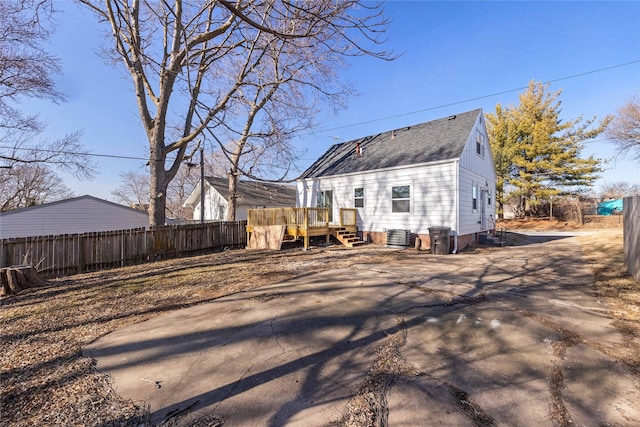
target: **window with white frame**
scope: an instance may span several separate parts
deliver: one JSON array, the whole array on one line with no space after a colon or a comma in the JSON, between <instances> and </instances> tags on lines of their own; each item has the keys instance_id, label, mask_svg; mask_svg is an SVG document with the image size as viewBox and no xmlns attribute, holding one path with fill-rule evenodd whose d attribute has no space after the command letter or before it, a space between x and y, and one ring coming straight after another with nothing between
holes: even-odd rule
<instances>
[{"instance_id":1,"label":"window with white frame","mask_svg":"<svg viewBox=\"0 0 640 427\"><path fill-rule=\"evenodd\" d=\"M396 186L392 187L392 212L410 212L410 185L404 185L402 186Z\"/></svg>"},{"instance_id":2,"label":"window with white frame","mask_svg":"<svg viewBox=\"0 0 640 427\"><path fill-rule=\"evenodd\" d=\"M487 190L487 205L490 206L491 206L492 200L492 195L491 190Z\"/></svg>"},{"instance_id":3,"label":"window with white frame","mask_svg":"<svg viewBox=\"0 0 640 427\"><path fill-rule=\"evenodd\" d=\"M354 207L358 208L360 207L364 207L364 190L363 186L358 188L354 188Z\"/></svg>"},{"instance_id":4,"label":"window with white frame","mask_svg":"<svg viewBox=\"0 0 640 427\"><path fill-rule=\"evenodd\" d=\"M474 182L472 185L472 211L477 211L478 207L478 184Z\"/></svg>"},{"instance_id":5,"label":"window with white frame","mask_svg":"<svg viewBox=\"0 0 640 427\"><path fill-rule=\"evenodd\" d=\"M484 135L480 132L478 131L476 135L476 148L477 154L483 157L484 157L485 148L484 147Z\"/></svg>"}]
</instances>

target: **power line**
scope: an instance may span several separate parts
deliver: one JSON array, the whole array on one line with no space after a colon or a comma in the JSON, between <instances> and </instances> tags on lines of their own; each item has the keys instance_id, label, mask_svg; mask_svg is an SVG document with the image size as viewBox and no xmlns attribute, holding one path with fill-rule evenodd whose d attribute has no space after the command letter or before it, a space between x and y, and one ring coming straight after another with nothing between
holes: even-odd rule
<instances>
[{"instance_id":1,"label":"power line","mask_svg":"<svg viewBox=\"0 0 640 427\"><path fill-rule=\"evenodd\" d=\"M97 157L110 158L123 159L136 160L149 161L149 158L136 157L132 156L117 155L96 153L87 152L65 151L61 151L50 149L30 147L20 147L0 146L0 149L18 150L45 153L51 153L56 154L56 153L72 155L83 156Z\"/></svg>"},{"instance_id":2,"label":"power line","mask_svg":"<svg viewBox=\"0 0 640 427\"><path fill-rule=\"evenodd\" d=\"M298 134L298 136L304 136L344 129L387 120L402 117L443 108L479 100L523 90L529 88L527 86L520 87L471 98L413 111L369 120L341 126L331 128L327 128L316 131L303 134ZM553 79L543 82L543 84L548 84L592 74L630 65L640 63L640 59L627 62L598 69Z\"/></svg>"},{"instance_id":3,"label":"power line","mask_svg":"<svg viewBox=\"0 0 640 427\"><path fill-rule=\"evenodd\" d=\"M413 111L374 119L340 126L331 128L327 128L307 133L298 134L295 136L305 136L348 128L392 119L416 114L448 107L474 101L480 100L523 90L529 88L527 86L520 87L462 100ZM49 149L29 148L20 148L5 146L0 146L0 149L17 149L26 151L45 152L106 158L133 160L150 161L150 159L141 157L118 155L97 153L83 152L59 151ZM635 64L640 63L640 59L632 61L562 77L545 81L543 84L548 84L575 78L623 67Z\"/></svg>"}]
</instances>

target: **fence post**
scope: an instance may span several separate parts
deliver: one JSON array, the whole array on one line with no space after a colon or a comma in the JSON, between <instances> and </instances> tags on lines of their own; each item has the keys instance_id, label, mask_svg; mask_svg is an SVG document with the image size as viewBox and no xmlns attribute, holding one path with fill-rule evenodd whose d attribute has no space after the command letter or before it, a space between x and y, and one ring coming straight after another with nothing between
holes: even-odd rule
<instances>
[{"instance_id":1,"label":"fence post","mask_svg":"<svg viewBox=\"0 0 640 427\"><path fill-rule=\"evenodd\" d=\"M623 201L623 246L624 266L636 281L640 281L640 196L635 196L631 197L625 197Z\"/></svg>"},{"instance_id":2,"label":"fence post","mask_svg":"<svg viewBox=\"0 0 640 427\"><path fill-rule=\"evenodd\" d=\"M85 246L84 242L85 242L84 234L79 235L78 246L78 268L77 266L78 273L83 273L85 268Z\"/></svg>"}]
</instances>

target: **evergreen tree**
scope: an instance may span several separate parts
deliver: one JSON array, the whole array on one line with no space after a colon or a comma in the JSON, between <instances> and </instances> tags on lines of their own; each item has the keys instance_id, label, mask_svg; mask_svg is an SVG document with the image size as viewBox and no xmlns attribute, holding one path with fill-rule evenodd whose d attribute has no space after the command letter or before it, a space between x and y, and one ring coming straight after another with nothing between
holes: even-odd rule
<instances>
[{"instance_id":1,"label":"evergreen tree","mask_svg":"<svg viewBox=\"0 0 640 427\"><path fill-rule=\"evenodd\" d=\"M560 117L561 110L559 98L561 91L551 93L547 91L548 85L532 81L525 92L519 96L520 105L504 108L498 103L495 114L487 114L487 120L490 144L496 165L497 181L497 200L500 214L507 197L516 200L516 216L523 216L534 207L553 196L577 187L591 186L598 177L601 161L591 156L585 159L580 157L584 141L595 138L603 132L610 121L610 116L595 126L595 119L583 120L582 116L565 122Z\"/></svg>"}]
</instances>

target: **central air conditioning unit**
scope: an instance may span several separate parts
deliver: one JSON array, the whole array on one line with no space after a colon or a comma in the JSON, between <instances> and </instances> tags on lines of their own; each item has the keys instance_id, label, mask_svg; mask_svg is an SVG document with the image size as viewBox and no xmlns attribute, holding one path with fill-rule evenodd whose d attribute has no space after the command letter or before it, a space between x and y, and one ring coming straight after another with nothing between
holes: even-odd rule
<instances>
[{"instance_id":1,"label":"central air conditioning unit","mask_svg":"<svg viewBox=\"0 0 640 427\"><path fill-rule=\"evenodd\" d=\"M396 246L407 247L411 245L411 231L402 229L388 229L387 232L387 246Z\"/></svg>"}]
</instances>

